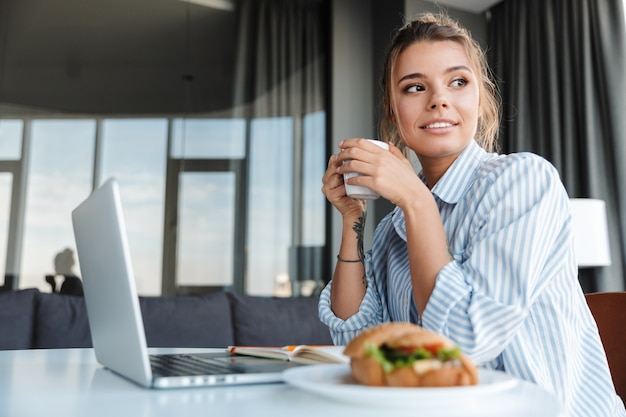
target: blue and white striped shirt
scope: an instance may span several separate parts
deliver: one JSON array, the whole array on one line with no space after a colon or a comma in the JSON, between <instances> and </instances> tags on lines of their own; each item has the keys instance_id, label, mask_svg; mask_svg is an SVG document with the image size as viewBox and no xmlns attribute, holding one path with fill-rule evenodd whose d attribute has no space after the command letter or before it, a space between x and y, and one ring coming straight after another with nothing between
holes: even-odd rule
<instances>
[{"instance_id":1,"label":"blue and white striped shirt","mask_svg":"<svg viewBox=\"0 0 626 417\"><path fill-rule=\"evenodd\" d=\"M615 392L597 328L579 285L570 224L569 199L555 168L544 159L531 153L500 155L488 153L472 142L431 190L438 205L453 259L439 272L434 289L420 320L424 328L443 334L458 344L479 366L506 371L515 376L538 384L561 399L569 416L626 416L623 403ZM344 321L333 315L330 304L331 281L321 294L319 307L320 318L330 329L335 344L344 345L364 329L387 321L410 321L416 314L413 300L403 211L397 208L380 222L375 231L372 248L365 256L366 275L369 284L358 313Z\"/></svg>"}]
</instances>

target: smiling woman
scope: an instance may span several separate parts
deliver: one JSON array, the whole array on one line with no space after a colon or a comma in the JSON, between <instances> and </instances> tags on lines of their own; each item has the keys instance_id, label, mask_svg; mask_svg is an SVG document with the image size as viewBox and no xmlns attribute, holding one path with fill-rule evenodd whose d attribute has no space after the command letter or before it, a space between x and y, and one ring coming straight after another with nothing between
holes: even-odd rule
<instances>
[{"instance_id":1,"label":"smiling woman","mask_svg":"<svg viewBox=\"0 0 626 417\"><path fill-rule=\"evenodd\" d=\"M554 166L540 156L526 152L503 154L489 152L498 128L498 98L483 53L467 31L446 15L423 14L415 17L394 33L387 53L383 74L383 120L380 138L392 144L386 153L361 138L348 138L339 143L339 152L329 159L322 191L342 216L342 239L334 275L320 297L320 318L329 326L335 344L348 344L377 327L392 322L409 322L448 338L479 367L502 371L537 384L560 398L570 416L626 416L623 403L615 393L602 343L578 281L568 195ZM366 214L363 203L346 195L346 185L368 186L397 207L377 224L371 249L363 253L361 232ZM411 150L419 160L423 171L416 174L406 154ZM342 181L343 172L356 172L362 175Z\"/></svg>"},{"instance_id":2,"label":"smiling woman","mask_svg":"<svg viewBox=\"0 0 626 417\"><path fill-rule=\"evenodd\" d=\"M452 40L433 43L422 42L411 44L399 57L395 66L393 78L399 80L391 90L392 111L398 118L397 128L405 146L413 150L420 160L448 156L451 163L473 138L478 126L479 114L479 75L472 70L469 58L462 46ZM429 184L435 184L443 173L442 171L427 179ZM437 60L421 60L422 56L438 56ZM435 49L440 49L445 52L435 54Z\"/></svg>"}]
</instances>

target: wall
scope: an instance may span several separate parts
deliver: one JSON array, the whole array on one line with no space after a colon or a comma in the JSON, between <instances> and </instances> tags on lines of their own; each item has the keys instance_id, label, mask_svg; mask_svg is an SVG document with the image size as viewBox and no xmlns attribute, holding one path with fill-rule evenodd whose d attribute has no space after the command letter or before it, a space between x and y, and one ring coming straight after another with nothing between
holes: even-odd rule
<instances>
[{"instance_id":1,"label":"wall","mask_svg":"<svg viewBox=\"0 0 626 417\"><path fill-rule=\"evenodd\" d=\"M373 81L372 18L372 0L332 0L332 46L331 57L332 63L331 78L332 97L330 110L331 138L330 153L336 153L338 143L345 138L356 137L374 137L375 125L373 114L374 105L371 86ZM331 221L331 236L326 240L332 249L331 256L338 254L341 239L342 219L338 211L332 208ZM367 223L367 236L371 236L372 221ZM330 261L330 271L334 270L335 258ZM368 248L371 240L365 244Z\"/></svg>"},{"instance_id":2,"label":"wall","mask_svg":"<svg viewBox=\"0 0 626 417\"><path fill-rule=\"evenodd\" d=\"M445 7L439 6L432 2L420 0L405 0L406 16L410 17L422 12L431 12L435 13L441 11L441 10L446 11L449 16L459 21L463 26L469 30L474 38L480 43L483 48L486 47L487 33L487 23L485 15L463 11L449 7Z\"/></svg>"}]
</instances>

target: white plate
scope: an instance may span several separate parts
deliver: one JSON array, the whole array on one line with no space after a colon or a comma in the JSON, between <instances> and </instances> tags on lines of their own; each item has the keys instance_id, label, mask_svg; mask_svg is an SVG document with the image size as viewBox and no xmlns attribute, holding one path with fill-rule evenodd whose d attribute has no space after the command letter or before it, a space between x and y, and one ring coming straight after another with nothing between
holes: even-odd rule
<instances>
[{"instance_id":1,"label":"white plate","mask_svg":"<svg viewBox=\"0 0 626 417\"><path fill-rule=\"evenodd\" d=\"M351 377L349 365L339 364L330 365L315 365L292 368L284 371L284 381L290 385L297 387L301 389L344 402L357 403L362 405L393 406L404 407L408 406L423 409L435 408L440 409L449 405L479 401L485 401L485 396L490 396L502 391L511 389L517 384L517 380L503 372L484 369L479 369L479 384L474 386L457 387L417 388L373 387L365 386L357 383Z\"/></svg>"}]
</instances>

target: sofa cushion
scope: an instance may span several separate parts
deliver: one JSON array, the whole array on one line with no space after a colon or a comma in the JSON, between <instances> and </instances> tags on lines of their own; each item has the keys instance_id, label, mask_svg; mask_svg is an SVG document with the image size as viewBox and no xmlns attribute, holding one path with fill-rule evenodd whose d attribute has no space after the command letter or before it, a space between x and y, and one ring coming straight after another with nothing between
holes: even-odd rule
<instances>
[{"instance_id":1,"label":"sofa cushion","mask_svg":"<svg viewBox=\"0 0 626 417\"><path fill-rule=\"evenodd\" d=\"M319 320L318 311L318 297L302 297L286 298L251 296L229 293L233 311L235 344L240 345L276 346L309 344L314 345L331 345L332 341L328 328Z\"/></svg>"},{"instance_id":2,"label":"sofa cushion","mask_svg":"<svg viewBox=\"0 0 626 417\"><path fill-rule=\"evenodd\" d=\"M168 297L140 297L140 302L148 346L153 347L226 347L234 343L231 314L228 297L225 293L214 293L199 297L188 296Z\"/></svg>"},{"instance_id":3,"label":"sofa cushion","mask_svg":"<svg viewBox=\"0 0 626 417\"><path fill-rule=\"evenodd\" d=\"M33 336L34 332L33 324L35 321L35 299L40 292L36 289L24 289L24 290L0 292L0 329L0 350L17 349L27 349L32 347Z\"/></svg>"},{"instance_id":4,"label":"sofa cushion","mask_svg":"<svg viewBox=\"0 0 626 417\"><path fill-rule=\"evenodd\" d=\"M92 343L85 302L83 297L52 293L40 293L38 297L33 348L76 348L91 347Z\"/></svg>"}]
</instances>

